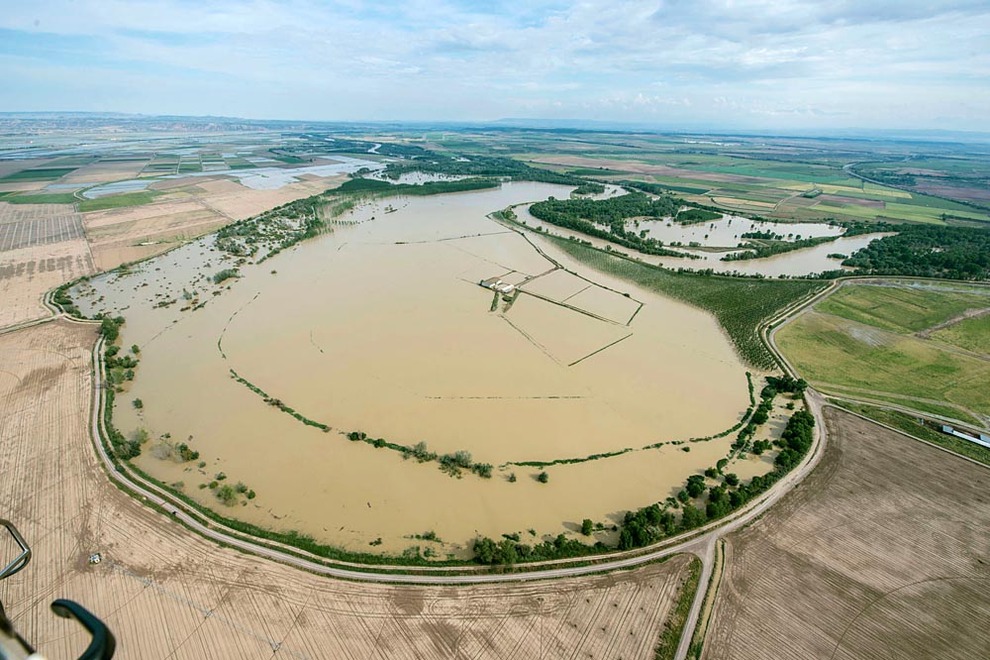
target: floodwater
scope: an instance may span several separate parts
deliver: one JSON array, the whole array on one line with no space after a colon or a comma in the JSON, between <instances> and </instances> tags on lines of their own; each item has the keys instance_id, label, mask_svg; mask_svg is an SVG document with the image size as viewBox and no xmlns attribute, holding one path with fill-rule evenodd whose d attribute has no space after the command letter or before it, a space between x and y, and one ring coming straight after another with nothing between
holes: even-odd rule
<instances>
[{"instance_id":1,"label":"floodwater","mask_svg":"<svg viewBox=\"0 0 990 660\"><path fill-rule=\"evenodd\" d=\"M130 275L109 274L79 288L75 297L85 313L104 310L127 317L120 344L139 346L141 362L127 392L118 395L114 423L126 434L139 427L198 449L206 466L158 460L147 447L137 463L152 475L228 515L274 529L298 531L354 551L398 553L414 545L463 556L475 535L574 533L584 517L610 525L628 511L676 494L686 479L728 454L733 437L642 451L653 443L712 436L736 424L749 403L745 369L712 315L584 268L537 236L529 239L485 217L487 213L514 204L568 194L567 187L515 182L495 190L367 202L340 219L333 232L301 244L260 265L243 265L240 277L214 286L209 276L232 265L205 238L139 265ZM342 433L353 429L406 446L423 441L436 453L468 450L476 461L495 465L493 479L448 477L435 463L403 459L400 453L348 440ZM219 473L256 491L258 498L225 508L203 487ZM306 417L333 427L331 433L304 425L231 378L230 369ZM582 457L634 448L638 449L612 458L548 467L549 483L535 480L540 469L512 464ZM518 284L521 292L509 306L478 282L494 276ZM736 470L742 477L770 470L769 462L742 461ZM529 240L576 274L559 271ZM431 530L445 543L412 539Z\"/></svg>"},{"instance_id":2,"label":"floodwater","mask_svg":"<svg viewBox=\"0 0 990 660\"><path fill-rule=\"evenodd\" d=\"M112 182L92 187L83 193L84 197L91 199L117 194L143 191L152 183L161 180L224 176L234 179L247 188L258 190L275 190L300 181L302 176L328 177L356 172L360 169L379 170L385 166L380 163L344 156L335 156L331 159L337 162L297 167L273 166L264 166L268 163L279 163L275 160L264 158L249 158L248 160L261 166L249 169L230 170L225 164L217 167L204 166L202 171L173 174Z\"/></svg>"},{"instance_id":3,"label":"floodwater","mask_svg":"<svg viewBox=\"0 0 990 660\"><path fill-rule=\"evenodd\" d=\"M668 219L660 220L642 220L630 227L636 231L646 230L648 236L661 240L666 244L680 242L686 246L693 242L708 247L735 248L747 239L742 238L742 234L750 232L770 232L781 235L787 240L827 236L840 236L843 231L842 227L819 223L777 223L766 221L756 221L734 215L725 215L721 220L684 225Z\"/></svg>"},{"instance_id":4,"label":"floodwater","mask_svg":"<svg viewBox=\"0 0 990 660\"><path fill-rule=\"evenodd\" d=\"M637 230L645 229L666 244L681 242L686 248L693 241L713 251L674 248L686 253L696 255L697 259L645 255L623 248L617 250L636 257L641 261L674 269L685 268L696 270L710 269L718 273L735 273L771 277L786 276L799 277L835 270L849 270L841 265L841 259L831 258L830 254L850 255L877 239L892 234L878 233L841 237L842 228L825 224L757 222L735 216L727 216L718 221L693 225L681 225L665 220L659 221L641 220L638 227L630 222L630 229ZM737 236L749 231L771 231L795 241L797 237L840 236L833 241L761 259L721 261L722 256L735 251L724 248L737 246L742 239ZM526 205L514 209L519 221L553 235L565 237L576 236L580 233L545 223L530 214ZM599 248L613 247L609 242L598 238L580 234L580 238Z\"/></svg>"},{"instance_id":5,"label":"floodwater","mask_svg":"<svg viewBox=\"0 0 990 660\"><path fill-rule=\"evenodd\" d=\"M82 195L88 199L95 199L106 196L118 194L138 192L145 190L152 181L151 179L145 179L141 180L128 180L105 184L96 186L83 192Z\"/></svg>"}]
</instances>

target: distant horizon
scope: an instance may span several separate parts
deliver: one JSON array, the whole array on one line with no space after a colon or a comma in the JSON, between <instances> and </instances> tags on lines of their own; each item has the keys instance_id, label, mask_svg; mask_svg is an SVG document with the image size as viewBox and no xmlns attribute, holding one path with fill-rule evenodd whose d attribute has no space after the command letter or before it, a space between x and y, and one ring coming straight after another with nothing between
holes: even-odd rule
<instances>
[{"instance_id":1,"label":"distant horizon","mask_svg":"<svg viewBox=\"0 0 990 660\"><path fill-rule=\"evenodd\" d=\"M711 125L664 125L654 122L619 121L571 118L546 119L533 117L509 117L485 120L427 119L383 119L367 120L266 118L209 114L183 114L88 110L0 110L0 117L71 116L98 118L205 120L262 124L372 126L413 127L428 126L437 127L493 129L600 131L622 133L647 132L661 134L788 138L896 139L901 135L905 139L920 139L926 136L934 140L959 139L966 142L968 138L976 142L990 141L990 130L957 130L941 128L867 128L854 126L822 128L796 126L780 130Z\"/></svg>"},{"instance_id":2,"label":"distant horizon","mask_svg":"<svg viewBox=\"0 0 990 660\"><path fill-rule=\"evenodd\" d=\"M404 122L433 121L437 116L487 124L494 117L527 117L550 122L597 121L704 130L769 132L855 130L985 131L990 98L990 5L984 0L888 0L819 2L812 0L593 0L579 3L539 0L523 4L498 0L414 0L404 3L304 0L242 2L238 0L39 0L8 6L0 15L0 63L5 73L0 108L65 108L155 115L241 117L292 121L387 122L400 115Z\"/></svg>"}]
</instances>

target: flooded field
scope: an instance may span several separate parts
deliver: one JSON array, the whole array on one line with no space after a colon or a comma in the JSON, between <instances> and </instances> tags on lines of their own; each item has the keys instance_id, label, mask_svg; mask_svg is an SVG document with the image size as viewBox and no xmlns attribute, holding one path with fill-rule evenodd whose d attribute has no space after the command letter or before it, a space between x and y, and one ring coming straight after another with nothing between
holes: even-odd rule
<instances>
[{"instance_id":1,"label":"flooded field","mask_svg":"<svg viewBox=\"0 0 990 660\"><path fill-rule=\"evenodd\" d=\"M214 283L215 275L235 265L207 237L142 264L126 274L113 273L77 287L73 296L85 314L104 311L125 316L120 345L140 348L136 377L118 397L113 420L125 435L144 428L151 435L136 463L150 474L229 516L278 530L296 530L352 551L400 553L411 546L464 557L474 536L574 534L585 517L610 526L627 511L675 495L687 478L727 456L733 436L699 442L685 442L718 434L737 423L750 403L746 371L713 316L581 267L535 236L520 234L486 217L489 212L514 204L568 194L567 187L513 182L495 190L366 202L340 218L330 232L258 265L240 265L239 276ZM411 447L423 441L436 454L469 452L473 463L494 465L490 480L466 470L457 479L438 469L438 462L405 457L385 443ZM208 483L242 484L257 497L236 497L232 506L221 505ZM742 479L771 470L770 462L752 456L731 466ZM201 456L181 463L162 449L161 439L185 443ZM380 446L347 440L350 430L383 440ZM480 284L494 279L513 285L504 296ZM619 452L613 457L567 464L554 462ZM535 479L545 469L548 483Z\"/></svg>"},{"instance_id":2,"label":"flooded field","mask_svg":"<svg viewBox=\"0 0 990 660\"><path fill-rule=\"evenodd\" d=\"M843 231L842 227L819 223L778 223L767 221L757 221L727 214L721 220L689 224L680 224L667 219L661 220L640 220L636 226L637 230L647 230L648 236L658 239L667 244L677 242L687 245L694 243L707 247L735 248L746 239L741 235L752 232L770 232L780 235L786 240L795 240L826 236L840 236Z\"/></svg>"}]
</instances>

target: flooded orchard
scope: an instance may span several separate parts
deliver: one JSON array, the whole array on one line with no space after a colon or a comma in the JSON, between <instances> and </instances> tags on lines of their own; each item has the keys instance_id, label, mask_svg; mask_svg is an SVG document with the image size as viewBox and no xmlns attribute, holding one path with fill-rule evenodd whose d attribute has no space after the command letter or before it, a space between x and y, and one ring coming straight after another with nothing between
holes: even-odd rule
<instances>
[{"instance_id":1,"label":"flooded orchard","mask_svg":"<svg viewBox=\"0 0 990 660\"><path fill-rule=\"evenodd\" d=\"M868 245L874 240L891 234L882 232L844 236L842 227L825 223L794 223L754 220L727 214L718 220L691 224L680 224L669 218L658 220L643 218L628 222L629 228L661 240L668 246L695 258L684 258L633 253L637 260L671 269L711 270L716 273L771 277L802 277L834 270L853 270L840 265L843 259ZM738 246L747 232L766 232L788 241L811 238L836 237L832 241L767 257L743 260L721 261L725 255L741 251ZM609 241L544 222L529 214L529 204L513 208L520 222L545 233L562 237L575 236L598 249L613 248ZM620 247L622 253L633 252Z\"/></svg>"},{"instance_id":2,"label":"flooded orchard","mask_svg":"<svg viewBox=\"0 0 990 660\"><path fill-rule=\"evenodd\" d=\"M143 470L225 515L280 531L295 530L349 551L399 553L412 546L465 557L475 536L574 534L585 517L610 527L627 511L673 496L688 478L728 455L733 436L690 443L723 432L739 422L750 402L745 368L712 315L575 264L536 234L521 234L487 217L491 211L568 192L567 187L511 182L489 191L364 201L332 223L331 231L259 264L241 264L238 277L213 277L235 265L208 237L133 268L78 285L73 295L84 313L123 314L120 345L140 349L136 376L116 398L114 422L125 435L144 428L150 437L136 463ZM435 458L421 461L394 448L420 444L420 455L468 452L471 465L493 465L490 479L466 469L441 470ZM741 478L770 471L771 462L752 456L732 465ZM231 507L218 502L217 486L239 484L255 498L235 497ZM181 442L200 456L180 463L172 451ZM558 463L601 454L615 455L581 462ZM349 440L352 430L366 434L368 441Z\"/></svg>"}]
</instances>

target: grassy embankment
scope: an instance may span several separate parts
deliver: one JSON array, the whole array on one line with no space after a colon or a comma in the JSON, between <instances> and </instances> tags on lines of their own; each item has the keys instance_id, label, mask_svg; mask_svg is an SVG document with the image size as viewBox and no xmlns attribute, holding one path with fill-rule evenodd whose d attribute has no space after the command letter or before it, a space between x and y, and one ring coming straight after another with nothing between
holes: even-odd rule
<instances>
[{"instance_id":1,"label":"grassy embankment","mask_svg":"<svg viewBox=\"0 0 990 660\"><path fill-rule=\"evenodd\" d=\"M847 284L777 334L778 345L799 372L819 390L837 395L894 402L903 407L952 417L969 422L990 414L990 361L990 325L981 318L964 321L960 330L951 325L929 334L925 331L975 310L990 308L990 290L947 283L940 286L883 286L863 284Z\"/></svg>"}]
</instances>

